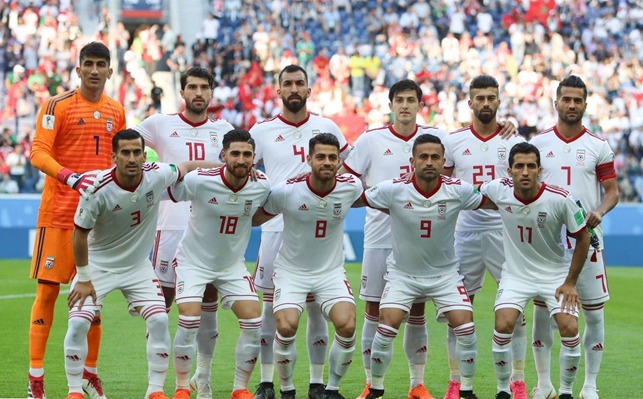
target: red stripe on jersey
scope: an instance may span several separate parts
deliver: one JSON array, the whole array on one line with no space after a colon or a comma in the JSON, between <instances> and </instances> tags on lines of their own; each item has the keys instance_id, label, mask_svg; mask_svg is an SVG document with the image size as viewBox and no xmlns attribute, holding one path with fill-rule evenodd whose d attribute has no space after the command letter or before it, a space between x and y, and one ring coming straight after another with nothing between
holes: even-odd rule
<instances>
[{"instance_id":1,"label":"red stripe on jersey","mask_svg":"<svg viewBox=\"0 0 643 399\"><path fill-rule=\"evenodd\" d=\"M98 187L95 189L94 193L98 192L100 189L109 184L113 181L112 175L110 174L106 176L105 177Z\"/></svg>"},{"instance_id":2,"label":"red stripe on jersey","mask_svg":"<svg viewBox=\"0 0 643 399\"><path fill-rule=\"evenodd\" d=\"M449 132L449 135L465 132L469 131L471 129L468 127L464 127L462 128L461 128L451 132Z\"/></svg>"},{"instance_id":3,"label":"red stripe on jersey","mask_svg":"<svg viewBox=\"0 0 643 399\"><path fill-rule=\"evenodd\" d=\"M273 214L267 211L262 207L260 207L259 210L261 210L265 215L272 216L276 216L276 214Z\"/></svg>"},{"instance_id":4,"label":"red stripe on jersey","mask_svg":"<svg viewBox=\"0 0 643 399\"><path fill-rule=\"evenodd\" d=\"M180 201L177 201L173 195L171 189L171 187L172 186L168 187L167 188L168 195L171 200L176 203Z\"/></svg>"},{"instance_id":5,"label":"red stripe on jersey","mask_svg":"<svg viewBox=\"0 0 643 399\"><path fill-rule=\"evenodd\" d=\"M555 127L550 127L552 128L547 129L536 134L534 137L542 135L553 132Z\"/></svg>"},{"instance_id":6,"label":"red stripe on jersey","mask_svg":"<svg viewBox=\"0 0 643 399\"><path fill-rule=\"evenodd\" d=\"M337 175L336 177L336 181L339 182L343 182L354 183L355 181L355 179L351 176L341 175Z\"/></svg>"},{"instance_id":7,"label":"red stripe on jersey","mask_svg":"<svg viewBox=\"0 0 643 399\"><path fill-rule=\"evenodd\" d=\"M371 129L366 130L364 133L375 132L373 131L384 130L388 130L390 125L387 125L383 126Z\"/></svg>"},{"instance_id":8,"label":"red stripe on jersey","mask_svg":"<svg viewBox=\"0 0 643 399\"><path fill-rule=\"evenodd\" d=\"M365 191L361 194L361 198L365 205L372 208L372 207L369 203L366 196L366 191Z\"/></svg>"},{"instance_id":9,"label":"red stripe on jersey","mask_svg":"<svg viewBox=\"0 0 643 399\"><path fill-rule=\"evenodd\" d=\"M575 232L569 232L569 235L575 238L577 238L580 234L583 231L587 229L587 227L586 225L582 227L582 228Z\"/></svg>"},{"instance_id":10,"label":"red stripe on jersey","mask_svg":"<svg viewBox=\"0 0 643 399\"><path fill-rule=\"evenodd\" d=\"M449 185L461 185L461 181L460 179L452 178L442 175L440 176L443 183Z\"/></svg>"},{"instance_id":11,"label":"red stripe on jersey","mask_svg":"<svg viewBox=\"0 0 643 399\"><path fill-rule=\"evenodd\" d=\"M350 173L358 177L360 177L363 175L355 171L349 166L344 161L343 165L346 170Z\"/></svg>"},{"instance_id":12,"label":"red stripe on jersey","mask_svg":"<svg viewBox=\"0 0 643 399\"><path fill-rule=\"evenodd\" d=\"M221 175L221 167L217 167L219 168L210 168L206 169L198 168L197 171L197 175L202 176L217 176Z\"/></svg>"},{"instance_id":13,"label":"red stripe on jersey","mask_svg":"<svg viewBox=\"0 0 643 399\"><path fill-rule=\"evenodd\" d=\"M596 167L596 171L598 179L601 182L608 179L615 178L617 177L614 165L614 161L599 165Z\"/></svg>"},{"instance_id":14,"label":"red stripe on jersey","mask_svg":"<svg viewBox=\"0 0 643 399\"><path fill-rule=\"evenodd\" d=\"M143 164L142 170L144 171L148 171L155 170L159 169L159 166L155 163L150 163L148 164Z\"/></svg>"},{"instance_id":15,"label":"red stripe on jersey","mask_svg":"<svg viewBox=\"0 0 643 399\"><path fill-rule=\"evenodd\" d=\"M509 187L513 187L513 180L510 178L505 177L500 180L500 183L504 185Z\"/></svg>"},{"instance_id":16,"label":"red stripe on jersey","mask_svg":"<svg viewBox=\"0 0 643 399\"><path fill-rule=\"evenodd\" d=\"M273 121L278 118L278 114L277 116L257 122L257 124L260 124L268 122Z\"/></svg>"},{"instance_id":17,"label":"red stripe on jersey","mask_svg":"<svg viewBox=\"0 0 643 399\"><path fill-rule=\"evenodd\" d=\"M309 174L303 176L289 179L286 182L286 184L293 184L302 182L306 181L309 175Z\"/></svg>"},{"instance_id":18,"label":"red stripe on jersey","mask_svg":"<svg viewBox=\"0 0 643 399\"><path fill-rule=\"evenodd\" d=\"M569 192L561 188L556 186L552 186L545 184L545 190L562 196L566 198L569 194Z\"/></svg>"}]
</instances>

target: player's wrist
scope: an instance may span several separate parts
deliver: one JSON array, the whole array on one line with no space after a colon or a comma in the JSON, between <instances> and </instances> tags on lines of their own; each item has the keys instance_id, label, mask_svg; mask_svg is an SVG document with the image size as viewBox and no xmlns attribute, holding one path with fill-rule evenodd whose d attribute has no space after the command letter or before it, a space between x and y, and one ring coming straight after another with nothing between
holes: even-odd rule
<instances>
[{"instance_id":1,"label":"player's wrist","mask_svg":"<svg viewBox=\"0 0 643 399\"><path fill-rule=\"evenodd\" d=\"M68 184L69 177L70 178L74 173L73 171L67 168L63 168L62 170L58 172L57 176L57 180L64 184Z\"/></svg>"},{"instance_id":2,"label":"player's wrist","mask_svg":"<svg viewBox=\"0 0 643 399\"><path fill-rule=\"evenodd\" d=\"M77 265L76 268L77 281L80 282L90 282L91 280L90 272L89 271L89 267L86 265L83 266Z\"/></svg>"}]
</instances>

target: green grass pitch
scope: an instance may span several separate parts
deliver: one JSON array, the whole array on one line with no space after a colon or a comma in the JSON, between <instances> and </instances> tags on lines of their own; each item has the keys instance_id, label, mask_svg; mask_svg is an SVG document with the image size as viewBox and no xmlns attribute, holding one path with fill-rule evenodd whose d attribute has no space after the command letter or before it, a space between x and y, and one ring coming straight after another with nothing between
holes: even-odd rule
<instances>
[{"instance_id":1,"label":"green grass pitch","mask_svg":"<svg viewBox=\"0 0 643 399\"><path fill-rule=\"evenodd\" d=\"M640 379L643 374L643 321L640 310L643 300L643 268L629 268L609 267L608 272L612 299L606 305L606 340L602 368L599 380L600 395L602 399L642 397ZM0 265L0 332L2 339L0 346L0 398L26 398L28 362L28 341L29 317L36 282L28 278L29 261L1 260ZM110 399L143 398L147 383L147 371L145 351L145 327L143 319L128 316L125 299L115 291L107 299L103 312L103 338L99 363L100 374L106 394ZM477 370L474 382L475 391L480 399L495 398L495 382L491 354L491 339L493 328L492 307L495 291L492 280L488 278L483 291L475 297L475 318L479 352ZM232 312L221 310L219 314L219 336L213 366L213 394L215 398L228 398L231 390L234 370L234 349L238 333L238 325ZM47 397L52 398L65 398L67 391L62 350L67 318L66 296L62 295L57 302L55 320L49 341L45 360ZM448 370L445 345L445 326L434 321L432 304L428 304L427 317L429 328L429 352L424 382L436 398L443 397L448 381ZM395 341L395 354L386 377L386 398L406 398L408 387L408 371L402 347L402 332ZM362 391L364 378L360 352L360 338L364 304L358 300L358 346L351 368L342 383L342 393L348 398L354 398ZM297 341L299 356L294 378L300 397L306 397L308 378L307 357L305 347L305 321L303 318ZM528 390L537 382L531 352L528 347L526 378ZM348 277L356 292L360 281L360 264L347 264ZM558 379L557 354L559 345L554 345L552 375L555 386ZM170 365L165 391L170 397L174 387L173 369ZM177 325L177 313L175 307L170 314L170 330L173 337ZM577 396L583 382L584 370L582 361L574 391ZM258 365L251 380L251 388L258 383ZM527 313L530 332L532 311L530 306Z\"/></svg>"}]
</instances>

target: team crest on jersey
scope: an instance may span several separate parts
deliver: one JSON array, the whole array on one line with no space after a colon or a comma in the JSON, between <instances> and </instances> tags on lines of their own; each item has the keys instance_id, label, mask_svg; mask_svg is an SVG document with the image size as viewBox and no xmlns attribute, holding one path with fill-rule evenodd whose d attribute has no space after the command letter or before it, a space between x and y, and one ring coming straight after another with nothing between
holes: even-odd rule
<instances>
[{"instance_id":1,"label":"team crest on jersey","mask_svg":"<svg viewBox=\"0 0 643 399\"><path fill-rule=\"evenodd\" d=\"M312 136L315 136L321 133L320 130L316 129L313 129L312 132Z\"/></svg>"},{"instance_id":2,"label":"team crest on jersey","mask_svg":"<svg viewBox=\"0 0 643 399\"><path fill-rule=\"evenodd\" d=\"M265 267L261 266L259 268L259 276L262 280L264 277L264 268Z\"/></svg>"},{"instance_id":3,"label":"team crest on jersey","mask_svg":"<svg viewBox=\"0 0 643 399\"><path fill-rule=\"evenodd\" d=\"M252 205L253 201L251 200L246 200L244 205L244 209L243 216L249 216L252 208Z\"/></svg>"},{"instance_id":4,"label":"team crest on jersey","mask_svg":"<svg viewBox=\"0 0 643 399\"><path fill-rule=\"evenodd\" d=\"M177 292L178 294L182 294L184 290L184 281L179 281L177 284Z\"/></svg>"},{"instance_id":5,"label":"team crest on jersey","mask_svg":"<svg viewBox=\"0 0 643 399\"><path fill-rule=\"evenodd\" d=\"M85 208L79 208L77 216L78 218L79 219L83 221L86 219L87 212L83 209Z\"/></svg>"},{"instance_id":6,"label":"team crest on jersey","mask_svg":"<svg viewBox=\"0 0 643 399\"><path fill-rule=\"evenodd\" d=\"M340 203L335 203L333 209L333 219L337 220L340 219L341 219L342 213L342 204Z\"/></svg>"},{"instance_id":7,"label":"team crest on jersey","mask_svg":"<svg viewBox=\"0 0 643 399\"><path fill-rule=\"evenodd\" d=\"M46 114L48 115L44 115L42 119L42 123L41 123L43 128L48 130L52 130L54 129L55 121L55 117L54 115L50 115Z\"/></svg>"},{"instance_id":8,"label":"team crest on jersey","mask_svg":"<svg viewBox=\"0 0 643 399\"><path fill-rule=\"evenodd\" d=\"M545 212L539 212L537 218L537 224L538 228L544 228L544 226L546 222L547 213Z\"/></svg>"},{"instance_id":9,"label":"team crest on jersey","mask_svg":"<svg viewBox=\"0 0 643 399\"><path fill-rule=\"evenodd\" d=\"M507 155L507 151L505 147L499 147L498 150L497 156L499 161L504 162L506 159Z\"/></svg>"},{"instance_id":10,"label":"team crest on jersey","mask_svg":"<svg viewBox=\"0 0 643 399\"><path fill-rule=\"evenodd\" d=\"M445 220L445 218L447 211L447 206L446 201L438 201L438 219L441 220Z\"/></svg>"},{"instance_id":11,"label":"team crest on jersey","mask_svg":"<svg viewBox=\"0 0 643 399\"><path fill-rule=\"evenodd\" d=\"M385 287L385 288L382 293L382 298L386 298L389 292L389 287Z\"/></svg>"},{"instance_id":12,"label":"team crest on jersey","mask_svg":"<svg viewBox=\"0 0 643 399\"><path fill-rule=\"evenodd\" d=\"M153 191L148 191L150 192L146 193L146 200L148 204L153 205L154 203L154 195Z\"/></svg>"},{"instance_id":13,"label":"team crest on jersey","mask_svg":"<svg viewBox=\"0 0 643 399\"><path fill-rule=\"evenodd\" d=\"M160 272L164 274L168 271L169 262L167 261L160 261Z\"/></svg>"},{"instance_id":14,"label":"team crest on jersey","mask_svg":"<svg viewBox=\"0 0 643 399\"><path fill-rule=\"evenodd\" d=\"M280 288L276 290L275 289L274 295L274 299L275 301L279 299L281 294L281 290Z\"/></svg>"},{"instance_id":15,"label":"team crest on jersey","mask_svg":"<svg viewBox=\"0 0 643 399\"><path fill-rule=\"evenodd\" d=\"M218 146L219 144L218 137L218 133L214 131L210 131L209 133L210 139L212 146Z\"/></svg>"},{"instance_id":16,"label":"team crest on jersey","mask_svg":"<svg viewBox=\"0 0 643 399\"><path fill-rule=\"evenodd\" d=\"M107 132L112 132L113 128L113 120L111 119L107 119L106 122L106 128Z\"/></svg>"},{"instance_id":17,"label":"team crest on jersey","mask_svg":"<svg viewBox=\"0 0 643 399\"><path fill-rule=\"evenodd\" d=\"M577 166L583 165L583 164L585 160L585 150L583 149L578 149L576 153L576 159L578 163Z\"/></svg>"},{"instance_id":18,"label":"team crest on jersey","mask_svg":"<svg viewBox=\"0 0 643 399\"><path fill-rule=\"evenodd\" d=\"M498 289L496 297L496 301L497 300L502 296L503 290L504 289Z\"/></svg>"},{"instance_id":19,"label":"team crest on jersey","mask_svg":"<svg viewBox=\"0 0 643 399\"><path fill-rule=\"evenodd\" d=\"M362 289L365 289L367 284L367 279L368 279L366 275L362 275L361 281L361 285Z\"/></svg>"},{"instance_id":20,"label":"team crest on jersey","mask_svg":"<svg viewBox=\"0 0 643 399\"><path fill-rule=\"evenodd\" d=\"M49 256L46 259L45 263L45 267L47 270L51 270L54 267L55 257Z\"/></svg>"}]
</instances>

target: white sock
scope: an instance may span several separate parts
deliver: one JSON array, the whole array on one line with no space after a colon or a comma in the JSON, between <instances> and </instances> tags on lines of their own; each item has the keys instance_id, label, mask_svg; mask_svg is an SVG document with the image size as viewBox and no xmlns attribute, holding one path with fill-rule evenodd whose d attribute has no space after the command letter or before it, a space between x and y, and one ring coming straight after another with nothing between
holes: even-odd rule
<instances>
[{"instance_id":1,"label":"white sock","mask_svg":"<svg viewBox=\"0 0 643 399\"><path fill-rule=\"evenodd\" d=\"M494 333L492 343L492 348L494 364L494 369L497 381L497 392L503 391L509 393L510 393L509 381L511 373L511 362L512 358L511 349L511 344L512 334L508 334L498 333L494 328Z\"/></svg>"},{"instance_id":2,"label":"white sock","mask_svg":"<svg viewBox=\"0 0 643 399\"><path fill-rule=\"evenodd\" d=\"M576 377L581 355L580 350L580 338L578 334L574 337L561 337L561 346L559 358L560 366L560 383L559 394L572 394L573 383L574 383Z\"/></svg>"},{"instance_id":3,"label":"white sock","mask_svg":"<svg viewBox=\"0 0 643 399\"><path fill-rule=\"evenodd\" d=\"M276 325L274 315L272 310L273 306L273 293L264 293L263 298L262 316L260 360L260 369L261 375L260 382L272 382L274 374L273 347L274 338L276 333Z\"/></svg>"},{"instance_id":4,"label":"white sock","mask_svg":"<svg viewBox=\"0 0 643 399\"><path fill-rule=\"evenodd\" d=\"M521 313L515 325L511 343L513 360L512 365L512 372L511 381L524 381L524 377L526 353L527 344L526 329L526 319L523 313Z\"/></svg>"},{"instance_id":5,"label":"white sock","mask_svg":"<svg viewBox=\"0 0 643 399\"><path fill-rule=\"evenodd\" d=\"M373 342L371 358L372 384L372 388L377 389L384 389L384 376L393 354L393 341L397 335L398 330L383 324L379 324Z\"/></svg>"},{"instance_id":6,"label":"white sock","mask_svg":"<svg viewBox=\"0 0 643 399\"><path fill-rule=\"evenodd\" d=\"M148 385L147 394L154 392L163 391L164 384L166 377L169 364L170 344L170 337L168 325L168 315L165 310L165 306L157 305L143 307L140 313L145 320L148 333L147 346L148 372Z\"/></svg>"},{"instance_id":7,"label":"white sock","mask_svg":"<svg viewBox=\"0 0 643 399\"><path fill-rule=\"evenodd\" d=\"M319 304L314 301L314 296L311 301L307 301L311 298L307 298L306 306L308 314L307 317L307 328L306 339L309 359L310 379L311 384L316 383L323 384L323 379L324 367L326 359L326 353L328 345L328 324L323 315Z\"/></svg>"},{"instance_id":8,"label":"white sock","mask_svg":"<svg viewBox=\"0 0 643 399\"><path fill-rule=\"evenodd\" d=\"M460 382L460 378L459 363L456 357L455 351L456 343L456 337L452 326L449 324L447 327L447 331L446 344L447 348L448 362L450 370L450 381Z\"/></svg>"},{"instance_id":9,"label":"white sock","mask_svg":"<svg viewBox=\"0 0 643 399\"><path fill-rule=\"evenodd\" d=\"M211 378L211 364L218 336L218 305L215 301L214 303L202 303L201 310L202 310L200 324L196 335L197 351L197 364L195 376L200 379L209 381Z\"/></svg>"},{"instance_id":10,"label":"white sock","mask_svg":"<svg viewBox=\"0 0 643 399\"><path fill-rule=\"evenodd\" d=\"M532 350L538 378L538 387L545 387L552 386L550 366L551 360L551 349L553 342L553 333L551 329L550 318L550 313L543 302L534 301L534 317L532 329Z\"/></svg>"},{"instance_id":11,"label":"white sock","mask_svg":"<svg viewBox=\"0 0 643 399\"><path fill-rule=\"evenodd\" d=\"M603 355L605 334L604 329L604 304L598 305L589 305L583 306L583 312L585 323L585 327L583 337L583 345L585 353L585 380L583 386L597 388L597 380Z\"/></svg>"},{"instance_id":12,"label":"white sock","mask_svg":"<svg viewBox=\"0 0 643 399\"><path fill-rule=\"evenodd\" d=\"M250 319L239 319L240 332L235 351L235 357L236 365L234 382L233 386L233 390L246 389L251 375L255 367L256 361L259 355L260 348L261 324L261 317Z\"/></svg>"},{"instance_id":13,"label":"white sock","mask_svg":"<svg viewBox=\"0 0 643 399\"><path fill-rule=\"evenodd\" d=\"M473 378L475 374L477 355L477 342L474 323L470 322L454 328L454 332L456 336L456 357L459 363L461 390L473 390Z\"/></svg>"},{"instance_id":14,"label":"white sock","mask_svg":"<svg viewBox=\"0 0 643 399\"><path fill-rule=\"evenodd\" d=\"M71 311L69 315L67 331L64 340L65 370L69 388L69 392L83 392L82 385L82 377L84 368L84 364L87 354L87 336L94 314L92 311L80 310L82 311Z\"/></svg>"},{"instance_id":15,"label":"white sock","mask_svg":"<svg viewBox=\"0 0 643 399\"><path fill-rule=\"evenodd\" d=\"M179 326L175 335L173 351L174 359L174 365L176 376L176 389L189 389L189 376L194 360L196 348L196 338L200 317L198 316L183 316L179 315Z\"/></svg>"},{"instance_id":16,"label":"white sock","mask_svg":"<svg viewBox=\"0 0 643 399\"><path fill-rule=\"evenodd\" d=\"M297 356L295 341L295 336L291 337L283 337L278 332L275 334L274 345L274 361L276 365L282 391L287 391L295 389L293 382L293 373L296 362Z\"/></svg>"},{"instance_id":17,"label":"white sock","mask_svg":"<svg viewBox=\"0 0 643 399\"><path fill-rule=\"evenodd\" d=\"M410 378L410 387L413 388L420 384L424 384L424 372L427 358L428 336L426 325L426 320L424 315L417 316L409 315L406 323L403 340L403 346L408 361Z\"/></svg>"},{"instance_id":18,"label":"white sock","mask_svg":"<svg viewBox=\"0 0 643 399\"><path fill-rule=\"evenodd\" d=\"M355 351L355 335L348 338L335 334L334 340L331 346L329 356L329 372L328 383L325 389L332 390L338 390L341 379L346 373L350 364L351 364L353 355Z\"/></svg>"},{"instance_id":19,"label":"white sock","mask_svg":"<svg viewBox=\"0 0 643 399\"><path fill-rule=\"evenodd\" d=\"M371 367L371 353L373 341L379 322L379 318L368 314L369 313L364 313L364 321L361 340L363 366L364 366L366 377L366 383L370 384L372 380Z\"/></svg>"}]
</instances>

